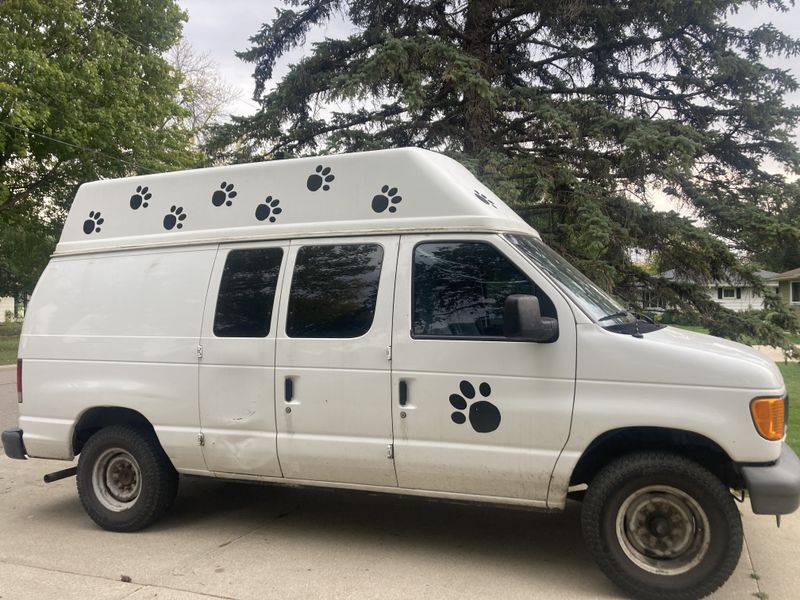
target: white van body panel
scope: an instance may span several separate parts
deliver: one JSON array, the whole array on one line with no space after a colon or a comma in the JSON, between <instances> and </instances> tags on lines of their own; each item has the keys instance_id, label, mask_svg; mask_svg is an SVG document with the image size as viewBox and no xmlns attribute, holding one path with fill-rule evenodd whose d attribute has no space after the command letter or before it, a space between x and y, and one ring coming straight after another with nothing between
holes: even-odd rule
<instances>
[{"instance_id":1,"label":"white van body panel","mask_svg":"<svg viewBox=\"0 0 800 600\"><path fill-rule=\"evenodd\" d=\"M666 428L699 434L718 444L735 462L760 463L775 461L781 452L780 442L768 441L755 433L750 412L750 401L759 396L783 396L786 392L780 373L774 363L760 353L747 346L719 338L670 327L648 333L641 338L612 333L594 324L578 326L578 351L575 407L572 433L557 466L549 500L554 507L564 502L570 475L585 449L603 433L630 427Z\"/></svg>"},{"instance_id":2,"label":"white van body panel","mask_svg":"<svg viewBox=\"0 0 800 600\"><path fill-rule=\"evenodd\" d=\"M196 438L199 425L197 414L197 347L206 291L216 248L197 248L186 250L115 253L52 260L35 289L23 327L19 355L25 359L23 388L29 401L21 405L20 426L31 433L25 439L30 456L71 459L72 430L79 417L90 407L115 406L131 408L150 419L168 455L179 469L205 469ZM40 426L48 423L46 432Z\"/></svg>"},{"instance_id":3,"label":"white van body panel","mask_svg":"<svg viewBox=\"0 0 800 600\"><path fill-rule=\"evenodd\" d=\"M276 414L278 437L278 453L283 474L287 478L382 486L397 486L395 469L388 450L392 442L390 391L391 364L388 352L391 342L392 305L399 236L339 238L293 242L289 257L288 272L292 272L299 250L307 246L329 246L335 244L375 244L383 248L382 264L373 321L367 333L354 339L291 337L286 334L286 317L288 310L291 282L285 281L279 311L281 316L276 347ZM293 380L294 397L289 401L283 396L286 378Z\"/></svg>"},{"instance_id":4,"label":"white van body panel","mask_svg":"<svg viewBox=\"0 0 800 600\"><path fill-rule=\"evenodd\" d=\"M569 433L574 395L575 349L575 325L572 308L557 289L518 255L505 240L495 235L450 234L438 235L404 236L401 245L395 302L392 381L395 460L398 482L401 487L445 492L526 499L545 503L552 470ZM559 321L559 336L557 342L545 344L477 339L416 339L410 334L413 249L422 242L483 242L494 247L546 293L555 304ZM458 412L448 400L452 394L462 395L460 383L468 381L476 393L462 412L465 416L475 402L490 401L498 408L501 419L496 431L476 433L468 419L462 424L454 423L452 415ZM398 391L401 380L408 385L408 404L399 405ZM489 395L481 394L480 385L488 385Z\"/></svg>"},{"instance_id":5,"label":"white van body panel","mask_svg":"<svg viewBox=\"0 0 800 600\"><path fill-rule=\"evenodd\" d=\"M143 176L84 184L78 190L56 250L56 255L130 248L159 247L216 242L339 236L430 231L516 231L535 236L539 235L487 187L480 183L466 168L445 156L413 147L343 155L267 162ZM317 173L317 166L330 169L327 183ZM149 197L144 207L144 187Z\"/></svg>"},{"instance_id":6,"label":"white van body panel","mask_svg":"<svg viewBox=\"0 0 800 600\"><path fill-rule=\"evenodd\" d=\"M275 242L223 245L217 254L206 303L200 342L203 354L199 369L199 403L200 425L204 439L203 453L208 470L215 472L244 473L253 475L282 477L277 455L275 413L275 343L278 315L277 309L273 311L267 336L250 338L236 337L217 337L213 332L218 292L227 257L231 251L270 248L283 250L282 267L286 266L288 243ZM281 268L276 289L280 290L286 268Z\"/></svg>"}]
</instances>

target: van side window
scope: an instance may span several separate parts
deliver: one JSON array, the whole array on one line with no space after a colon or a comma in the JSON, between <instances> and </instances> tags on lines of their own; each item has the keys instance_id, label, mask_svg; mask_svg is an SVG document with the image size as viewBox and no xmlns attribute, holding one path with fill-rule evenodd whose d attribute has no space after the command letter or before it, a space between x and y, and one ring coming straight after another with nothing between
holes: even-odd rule
<instances>
[{"instance_id":1,"label":"van side window","mask_svg":"<svg viewBox=\"0 0 800 600\"><path fill-rule=\"evenodd\" d=\"M503 338L504 301L511 294L537 295L543 316L556 316L555 308L551 300L514 265L492 245L480 242L437 242L417 244L414 253L413 282L413 319L412 332L414 336L489 338Z\"/></svg>"},{"instance_id":2,"label":"van side window","mask_svg":"<svg viewBox=\"0 0 800 600\"><path fill-rule=\"evenodd\" d=\"M217 337L266 337L269 332L277 281L283 254L283 250L279 248L260 248L256 249L232 250L227 256L221 280L216 307L213 331Z\"/></svg>"},{"instance_id":3,"label":"van side window","mask_svg":"<svg viewBox=\"0 0 800 600\"><path fill-rule=\"evenodd\" d=\"M300 248L297 255L289 299L286 329L288 337L305 338L354 338L365 334L370 328L373 321L383 256L383 247L373 244L348 244L344 245L311 245Z\"/></svg>"}]
</instances>

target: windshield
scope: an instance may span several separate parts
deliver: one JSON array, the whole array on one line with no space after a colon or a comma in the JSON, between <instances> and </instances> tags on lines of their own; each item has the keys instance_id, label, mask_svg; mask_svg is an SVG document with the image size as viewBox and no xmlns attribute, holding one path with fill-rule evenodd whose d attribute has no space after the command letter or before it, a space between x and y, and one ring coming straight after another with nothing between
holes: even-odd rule
<instances>
[{"instance_id":1,"label":"windshield","mask_svg":"<svg viewBox=\"0 0 800 600\"><path fill-rule=\"evenodd\" d=\"M603 327L631 323L635 321L635 317L627 311L615 300L585 276L577 269L543 242L531 236L507 234L503 236L534 264L543 271L573 299L584 312Z\"/></svg>"}]
</instances>

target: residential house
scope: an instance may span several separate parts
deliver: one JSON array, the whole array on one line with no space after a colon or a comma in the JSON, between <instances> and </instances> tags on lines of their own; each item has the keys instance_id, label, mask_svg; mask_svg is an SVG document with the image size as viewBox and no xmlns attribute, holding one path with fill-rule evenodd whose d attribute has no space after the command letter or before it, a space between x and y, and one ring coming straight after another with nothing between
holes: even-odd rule
<instances>
[{"instance_id":1,"label":"residential house","mask_svg":"<svg viewBox=\"0 0 800 600\"><path fill-rule=\"evenodd\" d=\"M703 284L707 289L709 296L723 306L737 312L749 310L760 310L764 308L763 297L748 283L732 277L730 281L713 281ZM643 294L643 305L646 310L663 310L667 308L663 303L653 296L651 291L649 296ZM759 270L755 274L770 288L777 289L778 283L773 279L777 274L771 271ZM675 270L669 270L655 276L667 280L676 280ZM797 298L800 302L800 293Z\"/></svg>"},{"instance_id":2,"label":"residential house","mask_svg":"<svg viewBox=\"0 0 800 600\"><path fill-rule=\"evenodd\" d=\"M0 323L6 322L6 315L7 311L11 311L13 314L14 308L14 297L0 297Z\"/></svg>"},{"instance_id":3,"label":"residential house","mask_svg":"<svg viewBox=\"0 0 800 600\"><path fill-rule=\"evenodd\" d=\"M778 292L783 299L798 312L800 312L800 268L796 268L776 275L770 280L778 286Z\"/></svg>"}]
</instances>

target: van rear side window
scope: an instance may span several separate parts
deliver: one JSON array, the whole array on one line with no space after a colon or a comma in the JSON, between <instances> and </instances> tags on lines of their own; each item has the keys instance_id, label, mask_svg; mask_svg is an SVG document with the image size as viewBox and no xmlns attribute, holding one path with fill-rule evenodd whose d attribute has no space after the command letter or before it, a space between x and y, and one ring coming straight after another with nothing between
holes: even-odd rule
<instances>
[{"instance_id":1,"label":"van rear side window","mask_svg":"<svg viewBox=\"0 0 800 600\"><path fill-rule=\"evenodd\" d=\"M311 245L300 248L297 255L289 300L286 330L288 336L298 338L352 338L361 336L368 332L373 322L383 256L383 247L373 244L349 244L345 245Z\"/></svg>"},{"instance_id":2,"label":"van rear side window","mask_svg":"<svg viewBox=\"0 0 800 600\"><path fill-rule=\"evenodd\" d=\"M213 332L217 337L266 337L269 332L277 281L283 254L283 250L279 248L261 248L231 251L227 257L221 280L216 307Z\"/></svg>"}]
</instances>

